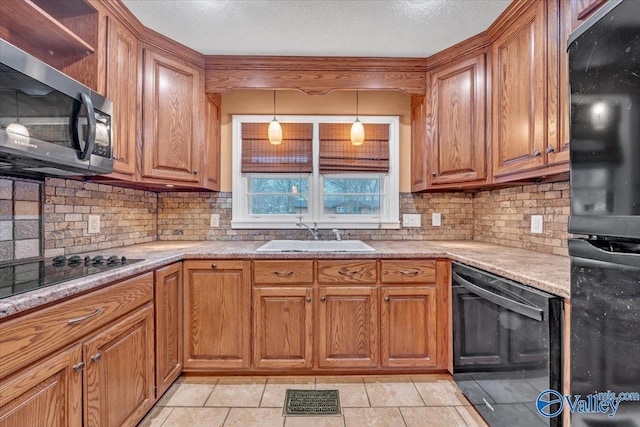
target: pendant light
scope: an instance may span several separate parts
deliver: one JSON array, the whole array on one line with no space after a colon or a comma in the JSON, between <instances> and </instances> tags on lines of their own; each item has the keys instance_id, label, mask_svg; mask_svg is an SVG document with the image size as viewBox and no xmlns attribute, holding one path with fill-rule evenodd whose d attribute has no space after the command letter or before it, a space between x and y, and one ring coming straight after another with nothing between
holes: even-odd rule
<instances>
[{"instance_id":1,"label":"pendant light","mask_svg":"<svg viewBox=\"0 0 640 427\"><path fill-rule=\"evenodd\" d=\"M6 132L15 136L29 138L29 133L27 129L19 120L18 92L18 91L15 92L16 106L16 121L10 124L6 128Z\"/></svg>"},{"instance_id":2,"label":"pendant light","mask_svg":"<svg viewBox=\"0 0 640 427\"><path fill-rule=\"evenodd\" d=\"M268 130L268 137L270 144L275 145L280 145L282 142L282 129L280 124L276 118L276 92L274 89L273 95L274 111L274 115L273 119L270 123Z\"/></svg>"},{"instance_id":3,"label":"pendant light","mask_svg":"<svg viewBox=\"0 0 640 427\"><path fill-rule=\"evenodd\" d=\"M359 146L363 144L365 137L363 124L359 120L358 116L359 108L359 93L360 92L356 91L356 119L351 128L350 136L351 142L353 146Z\"/></svg>"}]
</instances>

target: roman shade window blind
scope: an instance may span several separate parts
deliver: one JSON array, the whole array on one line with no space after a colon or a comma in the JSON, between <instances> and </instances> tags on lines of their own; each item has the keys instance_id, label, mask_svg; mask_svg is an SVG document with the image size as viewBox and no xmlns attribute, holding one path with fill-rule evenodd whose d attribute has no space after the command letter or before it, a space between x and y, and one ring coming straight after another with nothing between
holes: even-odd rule
<instances>
[{"instance_id":1,"label":"roman shade window blind","mask_svg":"<svg viewBox=\"0 0 640 427\"><path fill-rule=\"evenodd\" d=\"M313 127L312 123L281 123L283 134L283 142L279 145L270 145L268 138L268 123L242 123L242 160L241 173L312 173L313 165L312 143Z\"/></svg>"},{"instance_id":2,"label":"roman shade window blind","mask_svg":"<svg viewBox=\"0 0 640 427\"><path fill-rule=\"evenodd\" d=\"M365 134L365 141L363 145L357 146L352 145L350 141L351 123L319 123L319 130L320 145L319 150L319 170L320 174L333 173L362 173L366 172L385 173L389 172L389 124L364 124Z\"/></svg>"}]
</instances>

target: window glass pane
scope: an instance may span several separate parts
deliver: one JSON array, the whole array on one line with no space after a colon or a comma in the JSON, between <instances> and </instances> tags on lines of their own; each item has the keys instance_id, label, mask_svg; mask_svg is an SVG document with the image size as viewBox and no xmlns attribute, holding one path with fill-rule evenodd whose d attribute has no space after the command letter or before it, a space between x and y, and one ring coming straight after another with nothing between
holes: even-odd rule
<instances>
[{"instance_id":1,"label":"window glass pane","mask_svg":"<svg viewBox=\"0 0 640 427\"><path fill-rule=\"evenodd\" d=\"M249 178L249 199L250 213L263 215L305 214L308 210L308 179L304 178Z\"/></svg>"},{"instance_id":2,"label":"window glass pane","mask_svg":"<svg viewBox=\"0 0 640 427\"><path fill-rule=\"evenodd\" d=\"M381 196L380 192L381 179L377 178L348 179L334 178L325 178L324 183L324 214L352 215L378 215L380 212Z\"/></svg>"}]
</instances>

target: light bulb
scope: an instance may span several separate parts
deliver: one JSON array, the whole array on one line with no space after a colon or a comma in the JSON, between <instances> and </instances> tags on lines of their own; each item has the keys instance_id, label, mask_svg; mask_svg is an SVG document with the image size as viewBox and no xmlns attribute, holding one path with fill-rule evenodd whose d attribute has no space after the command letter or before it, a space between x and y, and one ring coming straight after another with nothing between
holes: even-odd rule
<instances>
[{"instance_id":1,"label":"light bulb","mask_svg":"<svg viewBox=\"0 0 640 427\"><path fill-rule=\"evenodd\" d=\"M363 124L357 118L351 128L350 137L352 145L357 146L361 146L364 142L365 136Z\"/></svg>"},{"instance_id":2,"label":"light bulb","mask_svg":"<svg viewBox=\"0 0 640 427\"><path fill-rule=\"evenodd\" d=\"M280 145L282 142L282 129L280 124L275 117L270 123L268 130L268 137L270 144L275 145Z\"/></svg>"}]
</instances>

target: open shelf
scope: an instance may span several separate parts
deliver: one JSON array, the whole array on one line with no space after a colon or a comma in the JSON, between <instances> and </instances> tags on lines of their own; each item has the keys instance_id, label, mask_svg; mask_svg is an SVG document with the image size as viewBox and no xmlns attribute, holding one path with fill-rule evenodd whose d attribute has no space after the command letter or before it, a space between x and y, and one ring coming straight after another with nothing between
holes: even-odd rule
<instances>
[{"instance_id":1,"label":"open shelf","mask_svg":"<svg viewBox=\"0 0 640 427\"><path fill-rule=\"evenodd\" d=\"M0 25L8 32L9 40L19 46L25 44L32 50L36 49L43 60L48 56L60 56L81 58L94 53L94 47L81 38L35 3L29 0L22 0L18 1L0 1Z\"/></svg>"}]
</instances>

